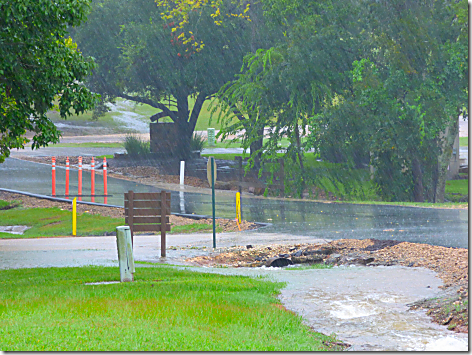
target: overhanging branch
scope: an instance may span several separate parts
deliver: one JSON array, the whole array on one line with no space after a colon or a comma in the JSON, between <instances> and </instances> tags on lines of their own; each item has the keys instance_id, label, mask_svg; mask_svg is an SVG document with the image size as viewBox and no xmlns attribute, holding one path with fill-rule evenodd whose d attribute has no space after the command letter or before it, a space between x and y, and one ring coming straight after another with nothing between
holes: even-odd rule
<instances>
[{"instance_id":1,"label":"overhanging branch","mask_svg":"<svg viewBox=\"0 0 472 355\"><path fill-rule=\"evenodd\" d=\"M118 93L117 96L125 99L150 105L151 106L162 110L164 115L153 120L155 120L162 117L169 117L175 122L177 118L176 112L175 111L171 111L168 107L163 104L155 102L146 98L134 96L132 96L122 93ZM156 116L157 115L153 115L152 117Z\"/></svg>"},{"instance_id":2,"label":"overhanging branch","mask_svg":"<svg viewBox=\"0 0 472 355\"><path fill-rule=\"evenodd\" d=\"M158 113L150 117L151 122L154 122L159 120L160 118L169 117L169 115L165 112L162 112ZM174 111L170 111L175 113L177 112Z\"/></svg>"}]
</instances>

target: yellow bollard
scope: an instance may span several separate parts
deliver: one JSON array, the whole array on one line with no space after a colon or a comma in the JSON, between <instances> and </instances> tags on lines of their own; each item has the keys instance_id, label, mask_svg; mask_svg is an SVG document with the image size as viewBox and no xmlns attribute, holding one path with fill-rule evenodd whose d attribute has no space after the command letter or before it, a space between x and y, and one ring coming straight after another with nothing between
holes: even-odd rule
<instances>
[{"instance_id":1,"label":"yellow bollard","mask_svg":"<svg viewBox=\"0 0 472 355\"><path fill-rule=\"evenodd\" d=\"M241 223L241 206L240 208L241 202L241 195L238 191L236 194L236 218L239 223Z\"/></svg>"},{"instance_id":2,"label":"yellow bollard","mask_svg":"<svg viewBox=\"0 0 472 355\"><path fill-rule=\"evenodd\" d=\"M238 191L236 194L236 220L238 227L239 231L241 231L240 222L241 224L241 216L240 199L240 194Z\"/></svg>"},{"instance_id":3,"label":"yellow bollard","mask_svg":"<svg viewBox=\"0 0 472 355\"><path fill-rule=\"evenodd\" d=\"M77 223L76 208L77 203L76 202L77 198L74 198L72 202L72 235L75 236L76 236L76 227Z\"/></svg>"}]
</instances>

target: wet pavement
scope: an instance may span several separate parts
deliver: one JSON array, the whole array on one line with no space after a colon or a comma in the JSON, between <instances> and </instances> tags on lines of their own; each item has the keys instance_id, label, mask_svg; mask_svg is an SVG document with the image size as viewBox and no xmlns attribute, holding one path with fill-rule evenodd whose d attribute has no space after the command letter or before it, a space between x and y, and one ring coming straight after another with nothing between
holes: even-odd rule
<instances>
[{"instance_id":1,"label":"wet pavement","mask_svg":"<svg viewBox=\"0 0 472 355\"><path fill-rule=\"evenodd\" d=\"M264 198L243 193L242 200L243 218L249 221L271 223L267 227L254 231L247 232L256 242L260 235L268 233L326 239L341 239L346 238L365 239L369 238L388 239L452 247L468 248L468 210L405 207L378 205L364 205L333 203L323 203L306 200ZM211 190L186 187L180 192L177 185L163 184L156 183L154 186L139 184L135 182L108 177L108 194L107 203L111 205L123 206L123 193L132 190L136 192L154 192L162 189L171 190L171 212L193 214L211 216ZM0 188L4 188L46 195L51 195L51 169L49 165L35 163L14 159L7 159L0 167ZM216 190L216 213L217 217L235 218L235 192ZM65 168L56 167L56 190L59 195L65 190ZM83 171L83 194L90 194L90 172ZM70 194L77 190L77 170L70 170ZM100 175L96 175L96 195L104 194ZM96 197L94 202L103 203L103 197ZM90 201L90 197L83 197L83 201Z\"/></svg>"},{"instance_id":2,"label":"wet pavement","mask_svg":"<svg viewBox=\"0 0 472 355\"><path fill-rule=\"evenodd\" d=\"M18 239L0 239L0 269L15 268L52 267L97 265L118 266L117 255L116 236L101 236L99 237L74 237L52 238ZM186 258L205 255L213 251L212 233L200 233L196 234L168 234L166 240L167 249L165 258L161 258L160 235L138 235L134 237L134 256L136 260L142 261L184 265ZM250 235L242 232L234 233L218 233L216 241L217 247L214 252L219 253L223 248L238 245L254 244ZM328 240L320 240L307 237L286 236L274 233L268 233L260 237L260 244L270 244L274 243L287 244L292 243L315 242L324 243Z\"/></svg>"}]
</instances>

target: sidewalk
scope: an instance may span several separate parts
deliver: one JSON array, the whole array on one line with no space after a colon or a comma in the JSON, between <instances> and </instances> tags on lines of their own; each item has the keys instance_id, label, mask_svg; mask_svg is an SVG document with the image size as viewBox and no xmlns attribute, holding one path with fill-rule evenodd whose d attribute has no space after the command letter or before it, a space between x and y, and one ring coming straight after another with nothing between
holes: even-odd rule
<instances>
[{"instance_id":1,"label":"sidewalk","mask_svg":"<svg viewBox=\"0 0 472 355\"><path fill-rule=\"evenodd\" d=\"M23 239L0 239L0 269L44 267L73 267L89 265L118 266L118 260L116 240L116 236L102 236L98 237L66 237ZM193 234L168 234L166 240L166 258L160 257L160 235L134 235L134 242L133 253L136 261L141 261L184 265L186 259L191 257L208 255L213 253L213 242L211 233L197 233ZM246 232L218 233L216 240L216 252L220 253L224 248L234 246L282 244L307 243L323 243L331 241L326 239L316 239L311 237L297 236L275 233L262 233L248 231Z\"/></svg>"}]
</instances>

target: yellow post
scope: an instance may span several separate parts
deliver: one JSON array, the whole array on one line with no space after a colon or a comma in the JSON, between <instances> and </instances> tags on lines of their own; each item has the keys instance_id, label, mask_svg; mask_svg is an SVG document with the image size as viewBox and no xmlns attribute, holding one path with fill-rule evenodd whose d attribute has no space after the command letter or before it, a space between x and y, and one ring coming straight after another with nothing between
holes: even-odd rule
<instances>
[{"instance_id":1,"label":"yellow post","mask_svg":"<svg viewBox=\"0 0 472 355\"><path fill-rule=\"evenodd\" d=\"M72 235L75 236L76 236L76 226L77 222L76 213L76 199L78 198L74 198L72 202Z\"/></svg>"},{"instance_id":2,"label":"yellow post","mask_svg":"<svg viewBox=\"0 0 472 355\"><path fill-rule=\"evenodd\" d=\"M241 224L241 208L240 203L241 199L240 194L238 191L236 194L236 218L239 224L240 222Z\"/></svg>"}]
</instances>

